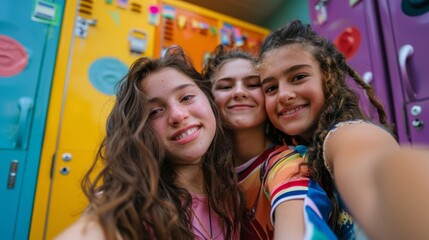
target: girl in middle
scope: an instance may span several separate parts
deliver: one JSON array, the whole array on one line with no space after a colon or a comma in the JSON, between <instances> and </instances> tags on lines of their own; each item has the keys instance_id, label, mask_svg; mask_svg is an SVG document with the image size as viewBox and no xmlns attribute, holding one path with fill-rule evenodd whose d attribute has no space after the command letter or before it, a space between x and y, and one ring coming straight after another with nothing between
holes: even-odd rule
<instances>
[{"instance_id":1,"label":"girl in middle","mask_svg":"<svg viewBox=\"0 0 429 240\"><path fill-rule=\"evenodd\" d=\"M286 209L282 203L288 201L294 205L303 205L303 200L306 195L309 180L305 174L299 174L299 168L302 158L299 152L282 144L269 129L274 129L267 120L265 108L264 95L261 88L259 74L256 69L257 59L249 53L236 49L227 50L223 45L219 45L214 52L203 69L203 74L205 78L211 81L215 102L219 109L222 119L233 133L234 153L236 168L240 184L245 189L247 217L241 229L241 239L273 239L275 235L276 229L287 224L282 217L282 211L291 211L297 208ZM304 222L303 218L294 220Z\"/></svg>"}]
</instances>

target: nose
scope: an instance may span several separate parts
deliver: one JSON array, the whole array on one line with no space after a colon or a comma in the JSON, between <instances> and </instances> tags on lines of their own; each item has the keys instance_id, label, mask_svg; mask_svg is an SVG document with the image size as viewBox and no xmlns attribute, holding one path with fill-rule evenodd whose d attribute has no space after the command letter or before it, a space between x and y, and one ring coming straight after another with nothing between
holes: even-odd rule
<instances>
[{"instance_id":1,"label":"nose","mask_svg":"<svg viewBox=\"0 0 429 240\"><path fill-rule=\"evenodd\" d=\"M296 94L294 90L289 86L286 84L279 84L279 90L278 88L279 93L278 102L282 104L287 104L291 101L296 98Z\"/></svg>"},{"instance_id":2,"label":"nose","mask_svg":"<svg viewBox=\"0 0 429 240\"><path fill-rule=\"evenodd\" d=\"M170 125L175 126L179 125L184 121L189 118L189 113L186 107L178 105L175 105L171 106L169 115L168 122Z\"/></svg>"},{"instance_id":3,"label":"nose","mask_svg":"<svg viewBox=\"0 0 429 240\"><path fill-rule=\"evenodd\" d=\"M237 83L234 89L233 96L234 99L243 99L248 97L248 93L245 88L245 86L241 83Z\"/></svg>"}]
</instances>

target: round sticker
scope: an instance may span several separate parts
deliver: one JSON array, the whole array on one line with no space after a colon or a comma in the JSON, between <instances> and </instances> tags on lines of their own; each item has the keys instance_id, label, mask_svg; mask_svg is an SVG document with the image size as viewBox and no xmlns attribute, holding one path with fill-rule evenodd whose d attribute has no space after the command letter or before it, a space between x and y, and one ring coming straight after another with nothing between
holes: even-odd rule
<instances>
[{"instance_id":1,"label":"round sticker","mask_svg":"<svg viewBox=\"0 0 429 240\"><path fill-rule=\"evenodd\" d=\"M0 35L0 77L8 77L13 76L18 74L24 70L28 63L28 55L25 49L19 42L12 38L5 35Z\"/></svg>"},{"instance_id":2,"label":"round sticker","mask_svg":"<svg viewBox=\"0 0 429 240\"><path fill-rule=\"evenodd\" d=\"M117 83L127 74L128 68L126 64L115 58L111 57L107 57L105 58L101 58L97 60L92 63L89 69L89 79L92 85L99 91L105 94L110 95L114 95L115 88Z\"/></svg>"}]
</instances>

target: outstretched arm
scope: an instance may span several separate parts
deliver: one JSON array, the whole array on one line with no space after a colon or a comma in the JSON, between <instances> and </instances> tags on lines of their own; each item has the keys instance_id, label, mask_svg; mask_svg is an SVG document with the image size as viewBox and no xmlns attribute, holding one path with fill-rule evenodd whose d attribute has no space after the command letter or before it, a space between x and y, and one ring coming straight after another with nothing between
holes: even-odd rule
<instances>
[{"instance_id":1,"label":"outstretched arm","mask_svg":"<svg viewBox=\"0 0 429 240\"><path fill-rule=\"evenodd\" d=\"M429 222L427 219L429 215L429 148L423 149L404 147L399 150L391 153L388 163L379 165L375 170L377 194L378 198L377 207L379 214L379 222L384 224L380 227L382 232L386 233L386 239L429 239Z\"/></svg>"},{"instance_id":2,"label":"outstretched arm","mask_svg":"<svg viewBox=\"0 0 429 240\"><path fill-rule=\"evenodd\" d=\"M429 224L424 220L415 225L417 218L427 216L429 209L429 188L423 186L429 178L424 175L423 169L429 170L429 151L425 150L418 151L407 148L401 148L390 134L380 127L365 122L342 127L336 130L326 142L326 152L328 163L331 167L338 190L354 218L370 238L381 239L392 237L397 237L404 233L409 239L414 234L427 234L429 230ZM416 210L417 205L421 207L420 211ZM420 189L415 188L422 185ZM415 220L411 220L414 215ZM423 225L427 225L424 229Z\"/></svg>"}]
</instances>

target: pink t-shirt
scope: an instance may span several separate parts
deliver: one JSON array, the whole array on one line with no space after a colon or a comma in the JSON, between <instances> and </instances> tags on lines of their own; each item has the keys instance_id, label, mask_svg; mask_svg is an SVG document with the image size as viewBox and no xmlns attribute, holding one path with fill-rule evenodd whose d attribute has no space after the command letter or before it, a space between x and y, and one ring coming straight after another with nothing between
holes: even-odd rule
<instances>
[{"instance_id":1,"label":"pink t-shirt","mask_svg":"<svg viewBox=\"0 0 429 240\"><path fill-rule=\"evenodd\" d=\"M213 209L210 209L210 214L209 213L208 200L206 195L194 194L192 192L192 205L194 213L192 219L193 231L195 235L201 239L211 239L216 240L216 239L221 240L225 239L225 233L222 229L221 224L221 220ZM212 237L210 238L210 225L211 227ZM238 239L238 235L233 239ZM211 214L211 221L209 216L210 216Z\"/></svg>"}]
</instances>

